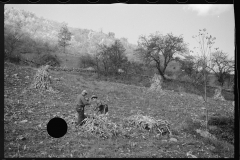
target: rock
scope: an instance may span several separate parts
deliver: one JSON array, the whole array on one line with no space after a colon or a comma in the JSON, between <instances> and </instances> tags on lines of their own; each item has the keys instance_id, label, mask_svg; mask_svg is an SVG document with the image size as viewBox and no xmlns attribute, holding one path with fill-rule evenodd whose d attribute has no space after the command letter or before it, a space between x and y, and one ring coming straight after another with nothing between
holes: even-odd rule
<instances>
[{"instance_id":1,"label":"rock","mask_svg":"<svg viewBox=\"0 0 240 160\"><path fill-rule=\"evenodd\" d=\"M191 151L189 151L189 153L188 151L186 155L189 157L194 158L198 158L196 156L191 154Z\"/></svg>"},{"instance_id":2,"label":"rock","mask_svg":"<svg viewBox=\"0 0 240 160\"><path fill-rule=\"evenodd\" d=\"M196 132L199 133L202 137L215 139L217 138L213 135L212 135L207 131L203 131L199 129L197 129Z\"/></svg>"},{"instance_id":3,"label":"rock","mask_svg":"<svg viewBox=\"0 0 240 160\"><path fill-rule=\"evenodd\" d=\"M26 111L29 113L30 113L34 112L31 110Z\"/></svg>"},{"instance_id":4,"label":"rock","mask_svg":"<svg viewBox=\"0 0 240 160\"><path fill-rule=\"evenodd\" d=\"M21 135L17 137L17 140L26 140L26 138Z\"/></svg>"},{"instance_id":5,"label":"rock","mask_svg":"<svg viewBox=\"0 0 240 160\"><path fill-rule=\"evenodd\" d=\"M29 122L27 120L23 120L18 123L24 123Z\"/></svg>"},{"instance_id":6,"label":"rock","mask_svg":"<svg viewBox=\"0 0 240 160\"><path fill-rule=\"evenodd\" d=\"M198 100L203 101L204 101L203 97L201 96L197 96Z\"/></svg>"},{"instance_id":7,"label":"rock","mask_svg":"<svg viewBox=\"0 0 240 160\"><path fill-rule=\"evenodd\" d=\"M42 124L39 124L38 127L41 128L42 128Z\"/></svg>"},{"instance_id":8,"label":"rock","mask_svg":"<svg viewBox=\"0 0 240 160\"><path fill-rule=\"evenodd\" d=\"M209 129L212 130L217 130L218 127L216 126L209 126Z\"/></svg>"},{"instance_id":9,"label":"rock","mask_svg":"<svg viewBox=\"0 0 240 160\"><path fill-rule=\"evenodd\" d=\"M179 141L175 138L170 138L169 140L172 142L176 142Z\"/></svg>"}]
</instances>

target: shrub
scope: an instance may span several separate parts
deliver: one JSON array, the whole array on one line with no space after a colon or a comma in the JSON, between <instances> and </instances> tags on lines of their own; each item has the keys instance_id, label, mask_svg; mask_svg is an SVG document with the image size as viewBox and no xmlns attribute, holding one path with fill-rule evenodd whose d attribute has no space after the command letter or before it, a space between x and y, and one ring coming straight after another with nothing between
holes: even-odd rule
<instances>
[{"instance_id":1,"label":"shrub","mask_svg":"<svg viewBox=\"0 0 240 160\"><path fill-rule=\"evenodd\" d=\"M14 55L9 55L5 54L4 59L7 60L12 63L19 64L21 60L20 56Z\"/></svg>"},{"instance_id":2,"label":"shrub","mask_svg":"<svg viewBox=\"0 0 240 160\"><path fill-rule=\"evenodd\" d=\"M55 55L47 54L44 55L39 58L39 60L37 60L37 64L40 66L45 65L49 65L53 67L59 67L61 63L60 59Z\"/></svg>"},{"instance_id":3,"label":"shrub","mask_svg":"<svg viewBox=\"0 0 240 160\"><path fill-rule=\"evenodd\" d=\"M181 125L181 130L189 134L196 135L196 129L198 129L202 127L202 126L201 122L197 121L195 121L191 118L187 118L183 121L185 122Z\"/></svg>"},{"instance_id":4,"label":"shrub","mask_svg":"<svg viewBox=\"0 0 240 160\"><path fill-rule=\"evenodd\" d=\"M234 143L234 121L233 117L219 116L212 116L214 117L210 117L208 123L210 125L214 125L218 127L218 129L210 131L213 133L211 134L215 134L218 138L226 141L232 144Z\"/></svg>"}]
</instances>

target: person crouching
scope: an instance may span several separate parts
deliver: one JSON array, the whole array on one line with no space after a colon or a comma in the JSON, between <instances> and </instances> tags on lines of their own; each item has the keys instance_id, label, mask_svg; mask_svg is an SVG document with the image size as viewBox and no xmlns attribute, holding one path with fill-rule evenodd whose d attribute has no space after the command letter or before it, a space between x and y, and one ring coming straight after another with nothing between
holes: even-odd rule
<instances>
[{"instance_id":1,"label":"person crouching","mask_svg":"<svg viewBox=\"0 0 240 160\"><path fill-rule=\"evenodd\" d=\"M97 111L96 114L108 114L108 105L97 99L98 97L95 95L94 94L91 98L91 102L92 102L94 107L94 111Z\"/></svg>"}]
</instances>

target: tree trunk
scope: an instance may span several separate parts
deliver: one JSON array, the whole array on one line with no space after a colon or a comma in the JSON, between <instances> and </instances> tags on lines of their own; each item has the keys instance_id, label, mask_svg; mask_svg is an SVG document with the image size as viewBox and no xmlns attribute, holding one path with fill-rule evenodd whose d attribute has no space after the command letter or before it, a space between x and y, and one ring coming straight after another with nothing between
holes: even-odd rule
<instances>
[{"instance_id":1,"label":"tree trunk","mask_svg":"<svg viewBox=\"0 0 240 160\"><path fill-rule=\"evenodd\" d=\"M166 77L164 76L164 72L162 72L160 68L160 64L156 62L156 66L158 71L161 76L162 76L163 80L166 80Z\"/></svg>"}]
</instances>

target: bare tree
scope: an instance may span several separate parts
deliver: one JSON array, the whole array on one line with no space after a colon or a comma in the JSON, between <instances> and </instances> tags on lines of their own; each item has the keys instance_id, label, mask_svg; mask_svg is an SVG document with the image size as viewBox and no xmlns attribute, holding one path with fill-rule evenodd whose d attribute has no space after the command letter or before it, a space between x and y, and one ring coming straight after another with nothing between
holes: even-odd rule
<instances>
[{"instance_id":1,"label":"bare tree","mask_svg":"<svg viewBox=\"0 0 240 160\"><path fill-rule=\"evenodd\" d=\"M168 65L174 58L173 56L176 54L186 55L187 51L187 47L186 42L185 44L182 36L175 36L171 33L166 35L165 36L157 32L154 34L150 34L148 37L144 36L140 36L138 43L138 47L136 50L136 52L144 62L148 64L153 63L157 69L159 73L163 78L164 79L166 79L164 75L166 69Z\"/></svg>"},{"instance_id":2,"label":"bare tree","mask_svg":"<svg viewBox=\"0 0 240 160\"><path fill-rule=\"evenodd\" d=\"M234 61L229 59L227 53L226 53L222 51L217 51L213 53L212 54L211 60L212 64L211 66L208 66L208 70L209 69L214 72L215 76L217 77L218 81L223 88L224 83L229 76L234 70Z\"/></svg>"},{"instance_id":3,"label":"bare tree","mask_svg":"<svg viewBox=\"0 0 240 160\"><path fill-rule=\"evenodd\" d=\"M204 85L205 81L204 80L204 71L203 67L204 63L204 60L199 57L193 56L186 56L184 60L179 60L179 61L181 64L181 68L190 79L191 81L195 86L200 85ZM207 81L209 81L208 77L207 76ZM206 72L206 74L209 74L209 72Z\"/></svg>"},{"instance_id":4,"label":"bare tree","mask_svg":"<svg viewBox=\"0 0 240 160\"><path fill-rule=\"evenodd\" d=\"M34 16L30 14L25 14L27 13L18 10L12 9L5 9L4 14L4 46L6 54L6 56L11 56L13 55L19 58L20 54L28 53L31 53L31 49L30 51L29 49L33 40L32 38L41 27L41 26L42 25L33 23L34 21ZM29 17L31 17L31 21L29 23Z\"/></svg>"},{"instance_id":5,"label":"bare tree","mask_svg":"<svg viewBox=\"0 0 240 160\"><path fill-rule=\"evenodd\" d=\"M60 32L58 34L58 42L59 46L63 47L64 49L64 54L65 52L66 47L70 45L70 43L69 43L71 39L71 35L72 35L70 31L68 29L67 24L64 23L60 30Z\"/></svg>"},{"instance_id":6,"label":"bare tree","mask_svg":"<svg viewBox=\"0 0 240 160\"><path fill-rule=\"evenodd\" d=\"M25 33L22 30L22 29L25 25L24 20L21 19L14 21L13 20L12 24L4 23L4 41L5 49L8 55L5 56L11 55L20 47L23 42L23 40L22 39Z\"/></svg>"},{"instance_id":7,"label":"bare tree","mask_svg":"<svg viewBox=\"0 0 240 160\"><path fill-rule=\"evenodd\" d=\"M125 52L125 49L119 40L117 40L110 46L108 46L104 44L99 45L100 50L99 55L98 55L102 63L103 63L104 69L107 74L111 72L117 74L118 74L118 69L120 68L128 61L126 56L124 52Z\"/></svg>"},{"instance_id":8,"label":"bare tree","mask_svg":"<svg viewBox=\"0 0 240 160\"><path fill-rule=\"evenodd\" d=\"M84 54L86 55L82 55L79 59L80 59L79 63L80 61L80 66L85 67L83 68L87 67L91 66L91 67L95 66L95 63L93 57L89 54Z\"/></svg>"}]
</instances>

